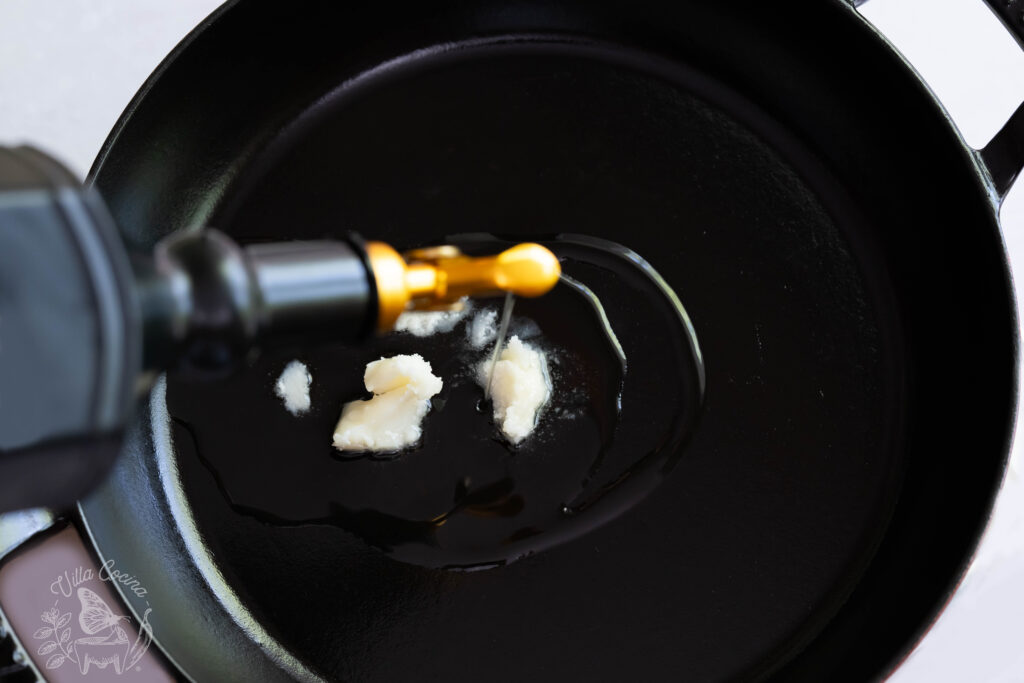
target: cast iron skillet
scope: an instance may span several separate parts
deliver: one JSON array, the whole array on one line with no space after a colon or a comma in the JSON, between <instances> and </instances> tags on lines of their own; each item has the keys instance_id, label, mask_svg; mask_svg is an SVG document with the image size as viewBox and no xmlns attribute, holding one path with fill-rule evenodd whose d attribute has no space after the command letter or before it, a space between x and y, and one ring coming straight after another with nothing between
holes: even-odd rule
<instances>
[{"instance_id":1,"label":"cast iron skillet","mask_svg":"<svg viewBox=\"0 0 1024 683\"><path fill-rule=\"evenodd\" d=\"M495 2L478 0L398 10L377 4L232 2L192 34L157 71L124 114L91 173L131 245L144 248L169 231L211 224L246 239L342 235L350 229L404 246L434 241L453 232L488 232L521 239L576 231L623 243L650 261L684 301L704 350L708 380L700 422L660 486L616 519L555 548L486 572L453 572L403 563L335 526L270 524L230 505L236 482L218 482L200 461L185 423L226 443L241 424L282 425L261 394L277 355L225 384L198 391L173 379L157 387L110 482L80 508L99 553L147 582L156 642L195 679L492 680L865 680L890 671L932 621L965 570L1001 480L1014 417L1017 358L1015 309L997 219L998 205L1023 161L1014 137L1024 119L1020 111L981 156L967 147L923 83L850 6L835 0L793 10L757 2ZM303 476L286 427L273 426L263 439L275 462L241 448L212 448L205 458L230 463L250 456L289 483ZM626 346L657 342L658 329L622 332ZM655 390L670 377L630 376Z\"/></svg>"}]
</instances>

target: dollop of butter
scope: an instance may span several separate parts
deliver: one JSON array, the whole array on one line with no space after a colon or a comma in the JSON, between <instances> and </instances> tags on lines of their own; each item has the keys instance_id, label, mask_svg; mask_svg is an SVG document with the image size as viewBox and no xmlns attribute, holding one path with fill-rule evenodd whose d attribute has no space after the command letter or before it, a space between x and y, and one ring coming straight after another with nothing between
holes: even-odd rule
<instances>
[{"instance_id":1,"label":"dollop of butter","mask_svg":"<svg viewBox=\"0 0 1024 683\"><path fill-rule=\"evenodd\" d=\"M284 368L275 385L275 392L282 400L286 409L294 415L299 415L308 411L311 405L310 388L312 377L306 365L298 360L292 360Z\"/></svg>"},{"instance_id":2,"label":"dollop of butter","mask_svg":"<svg viewBox=\"0 0 1024 683\"><path fill-rule=\"evenodd\" d=\"M433 374L431 365L418 354L412 354L380 359L367 364L364 374L364 386L375 395L371 399L346 402L334 431L333 446L342 451L394 452L414 445L422 435L421 421L430 408L430 398L438 394L443 386L442 380Z\"/></svg>"},{"instance_id":3,"label":"dollop of butter","mask_svg":"<svg viewBox=\"0 0 1024 683\"><path fill-rule=\"evenodd\" d=\"M516 336L512 336L493 367L493 377L491 377L491 359L486 359L477 368L477 382L486 389L489 383L495 421L506 438L513 444L517 444L527 437L535 428L539 412L551 395L551 386L545 354L524 343Z\"/></svg>"},{"instance_id":4,"label":"dollop of butter","mask_svg":"<svg viewBox=\"0 0 1024 683\"><path fill-rule=\"evenodd\" d=\"M439 333L452 331L470 309L468 304L463 303L461 308L448 311L407 311L402 313L397 320L394 327L394 332L403 332L411 334L417 337L426 337Z\"/></svg>"}]
</instances>

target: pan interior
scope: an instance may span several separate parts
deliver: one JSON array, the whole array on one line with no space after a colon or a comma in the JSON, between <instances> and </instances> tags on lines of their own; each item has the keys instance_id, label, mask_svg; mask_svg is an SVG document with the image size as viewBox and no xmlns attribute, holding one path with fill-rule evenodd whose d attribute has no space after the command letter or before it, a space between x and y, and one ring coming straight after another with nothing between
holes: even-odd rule
<instances>
[{"instance_id":1,"label":"pan interior","mask_svg":"<svg viewBox=\"0 0 1024 683\"><path fill-rule=\"evenodd\" d=\"M329 523L281 524L242 513L229 500L233 484L210 473L255 457L238 425L269 419L262 399L243 390L270 392L271 368L299 351L280 348L255 363L247 381L212 390L169 381L167 393L181 473L198 522L217 560L267 628L295 653L332 678L390 681L416 672L422 678L462 679L508 661L500 679L542 669L549 675L723 680L755 671L812 637L848 595L884 533L903 469L903 339L869 227L833 177L774 121L711 79L631 51L557 41L497 42L423 53L332 92L277 136L231 184L213 223L243 241L341 236L351 230L404 247L433 242L447 234L479 231L525 240L572 231L623 244L647 259L683 300L699 336L707 365L704 409L673 471L640 503L570 543L488 572L454 573L398 562L357 535ZM288 430L260 434L283 470L291 467ZM264 508L295 494L268 477L255 483ZM615 331L636 347L659 330L624 324ZM215 437L224 446L206 450L204 440Z\"/></svg>"}]
</instances>

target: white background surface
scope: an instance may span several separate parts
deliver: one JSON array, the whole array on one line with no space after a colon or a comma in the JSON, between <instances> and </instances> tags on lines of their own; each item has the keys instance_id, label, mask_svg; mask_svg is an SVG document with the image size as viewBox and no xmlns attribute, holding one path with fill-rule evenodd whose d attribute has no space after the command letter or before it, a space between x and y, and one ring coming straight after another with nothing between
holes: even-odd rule
<instances>
[{"instance_id":1,"label":"white background surface","mask_svg":"<svg viewBox=\"0 0 1024 683\"><path fill-rule=\"evenodd\" d=\"M55 154L83 176L120 113L149 73L186 33L219 4L216 0L0 0L0 144L30 141ZM1009 683L1024 679L1024 470L1020 443L1014 447L1010 469L988 531L969 574L939 622L891 680L897 683ZM872 0L860 10L891 39L932 86L972 146L981 148L1024 99L1024 54L980 0ZM1005 202L1002 213L1005 237L1014 271L1024 279L1024 182Z\"/></svg>"}]
</instances>

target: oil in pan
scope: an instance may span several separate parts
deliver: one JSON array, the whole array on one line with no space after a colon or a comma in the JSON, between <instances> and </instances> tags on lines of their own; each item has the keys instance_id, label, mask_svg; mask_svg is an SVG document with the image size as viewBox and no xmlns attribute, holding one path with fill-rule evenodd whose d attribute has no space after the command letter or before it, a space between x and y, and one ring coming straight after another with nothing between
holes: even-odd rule
<instances>
[{"instance_id":1,"label":"oil in pan","mask_svg":"<svg viewBox=\"0 0 1024 683\"><path fill-rule=\"evenodd\" d=\"M209 392L212 387L170 381L167 401L175 422L175 441L184 458L191 451L211 473L234 510L273 525L329 524L340 527L399 560L429 567L476 569L505 564L583 534L632 506L666 477L697 420L703 389L703 366L694 331L679 299L646 261L621 245L588 237L567 235L538 240L560 256L565 277L545 298L517 300L509 332L547 353L554 391L534 433L515 447L499 436L474 374L491 349L470 350L462 327L426 338L392 333L363 348L333 347L302 352L314 376L311 414L297 419L283 410L269 386L294 351L285 348L265 354L247 370L215 387L217 405L247 407L220 411L215 418L200 409L195 392ZM418 446L395 454L354 458L340 455L330 444L331 429L343 402L362 397L362 369L368 361L401 353L421 353L446 382L423 425L423 436ZM485 235L445 237L468 253L488 253L504 247L507 241Z\"/></svg>"}]
</instances>

